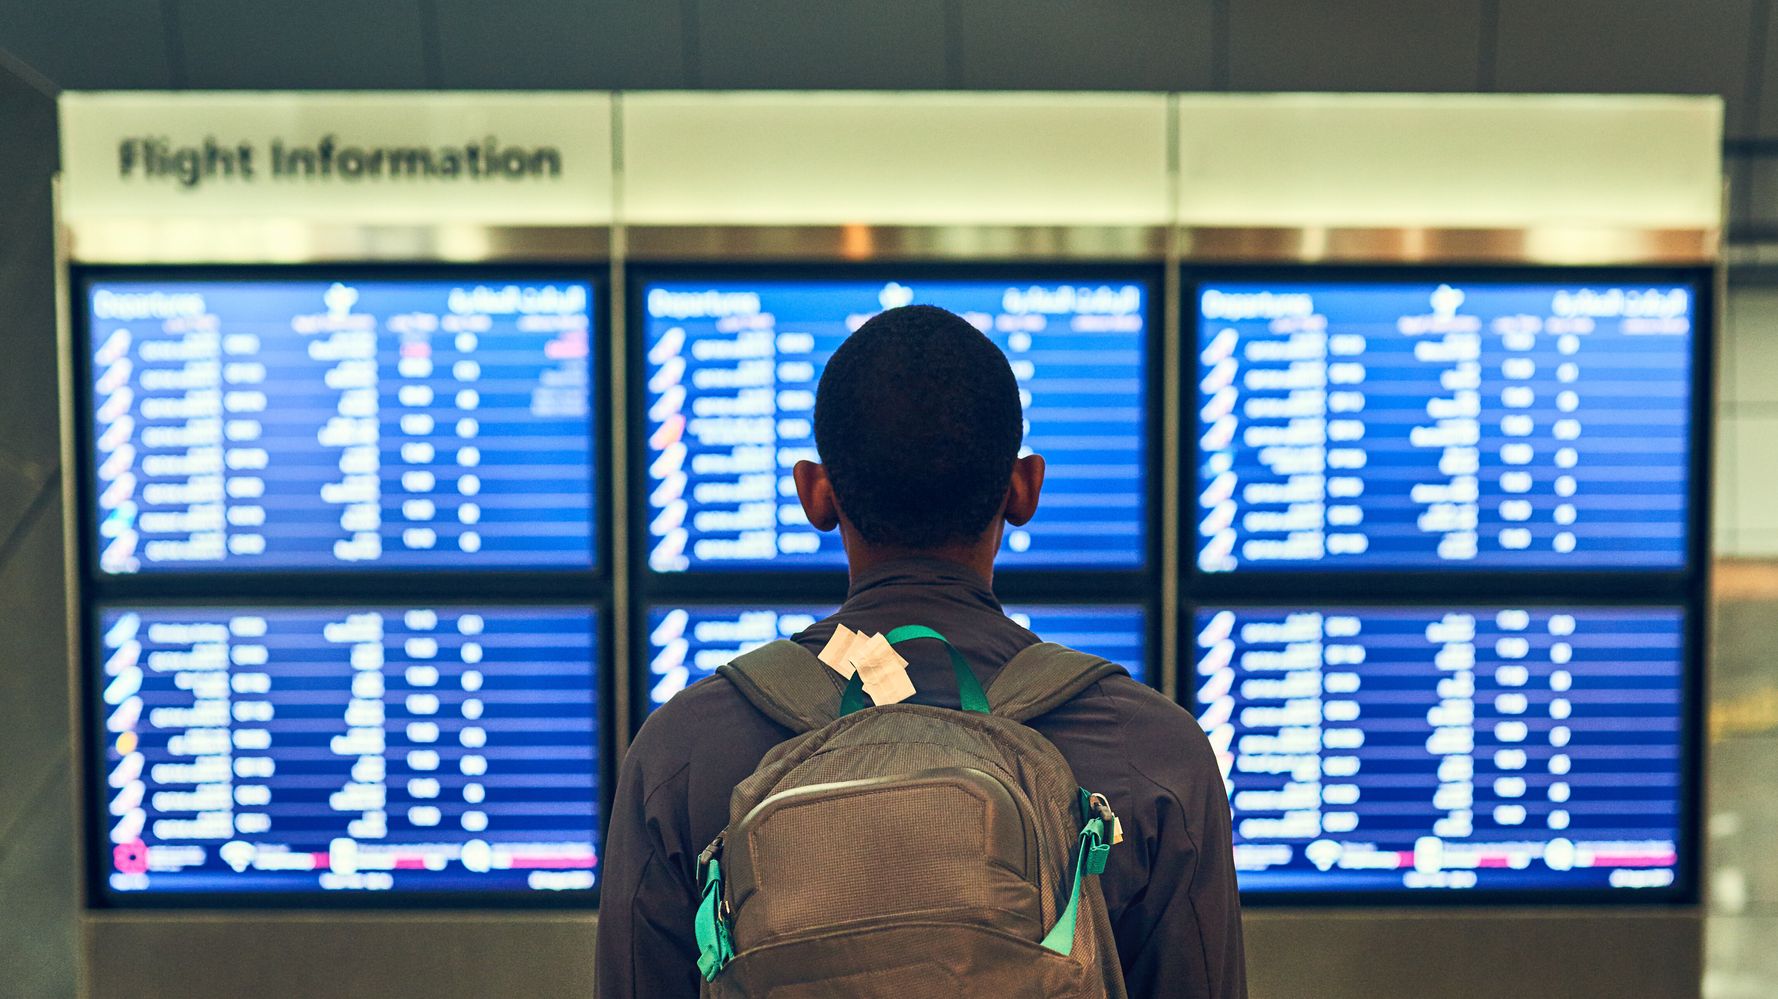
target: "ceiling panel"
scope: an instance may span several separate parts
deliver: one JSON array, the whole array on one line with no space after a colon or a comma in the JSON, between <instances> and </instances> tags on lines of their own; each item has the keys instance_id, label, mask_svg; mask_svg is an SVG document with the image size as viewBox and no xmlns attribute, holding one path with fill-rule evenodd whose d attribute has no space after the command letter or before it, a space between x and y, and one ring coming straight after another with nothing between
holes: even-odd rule
<instances>
[{"instance_id":1,"label":"ceiling panel","mask_svg":"<svg viewBox=\"0 0 1778 999\"><path fill-rule=\"evenodd\" d=\"M1213 0L967 0L960 4L961 85L981 89L1106 90L1205 90L1213 87Z\"/></svg>"},{"instance_id":2,"label":"ceiling panel","mask_svg":"<svg viewBox=\"0 0 1778 999\"><path fill-rule=\"evenodd\" d=\"M1745 118L1755 0L1713 0L1701 3L1678 3L1666 0L1499 0L1498 42L1495 59L1496 89L1507 92L1640 93L1720 94L1729 100L1724 130L1731 136L1745 134L1752 123Z\"/></svg>"},{"instance_id":3,"label":"ceiling panel","mask_svg":"<svg viewBox=\"0 0 1778 999\"><path fill-rule=\"evenodd\" d=\"M240 0L169 0L175 11L189 89L399 89L426 87L419 0L306 0L300 3L245 3Z\"/></svg>"},{"instance_id":4,"label":"ceiling panel","mask_svg":"<svg viewBox=\"0 0 1778 999\"><path fill-rule=\"evenodd\" d=\"M929 89L950 84L947 73L944 0L825 0L817 5L798 0L699 0L697 7L698 85L711 88L877 89Z\"/></svg>"},{"instance_id":5,"label":"ceiling panel","mask_svg":"<svg viewBox=\"0 0 1778 999\"><path fill-rule=\"evenodd\" d=\"M1430 3L1425 0L1342 0L1336 3L1304 3L1299 0L1230 0L1228 53L1231 89L1242 91L1357 91L1458 92L1478 89L1482 36L1481 0Z\"/></svg>"},{"instance_id":6,"label":"ceiling panel","mask_svg":"<svg viewBox=\"0 0 1778 999\"><path fill-rule=\"evenodd\" d=\"M148 89L169 87L175 83L168 61L160 0L0 0L0 48L6 49L63 89Z\"/></svg>"},{"instance_id":7,"label":"ceiling panel","mask_svg":"<svg viewBox=\"0 0 1778 999\"><path fill-rule=\"evenodd\" d=\"M507 0L495 5L482 0L436 0L441 85L447 88L482 89L602 89L681 88L688 85L681 4L664 2L639 4L625 0Z\"/></svg>"}]
</instances>

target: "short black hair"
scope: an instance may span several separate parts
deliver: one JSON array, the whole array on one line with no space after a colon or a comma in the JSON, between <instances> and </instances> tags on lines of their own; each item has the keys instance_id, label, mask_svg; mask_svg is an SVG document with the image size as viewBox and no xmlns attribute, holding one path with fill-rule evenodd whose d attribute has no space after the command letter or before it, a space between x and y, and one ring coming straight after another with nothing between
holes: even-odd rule
<instances>
[{"instance_id":1,"label":"short black hair","mask_svg":"<svg viewBox=\"0 0 1778 999\"><path fill-rule=\"evenodd\" d=\"M992 341L960 316L932 305L911 305L888 310L867 321L839 347L828 362L819 382L814 419L816 444L840 508L866 542L929 550L980 538L1002 507L1023 437L1023 415L1016 378L1006 357Z\"/></svg>"}]
</instances>

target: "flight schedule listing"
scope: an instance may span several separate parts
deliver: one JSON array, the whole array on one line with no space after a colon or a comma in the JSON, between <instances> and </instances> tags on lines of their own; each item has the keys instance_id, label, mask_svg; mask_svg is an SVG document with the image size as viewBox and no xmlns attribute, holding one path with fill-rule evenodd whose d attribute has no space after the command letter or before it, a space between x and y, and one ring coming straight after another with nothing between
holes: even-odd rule
<instances>
[{"instance_id":1,"label":"flight schedule listing","mask_svg":"<svg viewBox=\"0 0 1778 999\"><path fill-rule=\"evenodd\" d=\"M1196 563L1205 573L1281 569L1680 569L1686 560L1692 401L1693 293L1687 286L1428 284L1227 284L1200 289L1196 376Z\"/></svg>"},{"instance_id":2,"label":"flight schedule listing","mask_svg":"<svg viewBox=\"0 0 1778 999\"><path fill-rule=\"evenodd\" d=\"M341 568L586 568L593 560L593 428L590 388L591 285L575 282L267 280L263 281L103 282L88 288L97 564L106 573Z\"/></svg>"},{"instance_id":3,"label":"flight schedule listing","mask_svg":"<svg viewBox=\"0 0 1778 999\"><path fill-rule=\"evenodd\" d=\"M1039 512L1028 526L1006 529L1000 565L1010 568L1133 568L1143 564L1146 545L1146 287L1130 283L775 281L740 283L657 283L644 288L646 541L649 567L658 571L844 566L838 532L823 534L811 528L796 498L791 472L798 459L817 460L812 424L817 384L826 361L851 332L883 309L916 303L942 306L966 318L1005 351L1018 382L1026 419L1025 451L1043 454L1049 468Z\"/></svg>"},{"instance_id":4,"label":"flight schedule listing","mask_svg":"<svg viewBox=\"0 0 1778 999\"><path fill-rule=\"evenodd\" d=\"M464 608L113 608L101 612L96 715L105 743L97 791L109 887L115 894L508 891L586 890L594 887L598 870L598 746L594 619L588 610L538 607Z\"/></svg>"},{"instance_id":5,"label":"flight schedule listing","mask_svg":"<svg viewBox=\"0 0 1778 999\"><path fill-rule=\"evenodd\" d=\"M1194 623L1198 719L1210 739L1230 791L1237 871L1244 892L1662 889L1676 883L1682 800L1682 612L1677 608L1368 608L1323 609L1241 608L1199 610Z\"/></svg>"},{"instance_id":6,"label":"flight schedule listing","mask_svg":"<svg viewBox=\"0 0 1778 999\"><path fill-rule=\"evenodd\" d=\"M687 686L714 673L720 667L744 653L772 641L792 638L832 612L834 608L806 606L783 608L755 605L690 605L678 607L653 607L648 614L648 674L643 680L650 712ZM1009 617L1043 639L1096 655L1123 666L1138 682L1146 682L1145 659L1146 627L1143 609L1131 606L1025 605L1005 609Z\"/></svg>"}]
</instances>

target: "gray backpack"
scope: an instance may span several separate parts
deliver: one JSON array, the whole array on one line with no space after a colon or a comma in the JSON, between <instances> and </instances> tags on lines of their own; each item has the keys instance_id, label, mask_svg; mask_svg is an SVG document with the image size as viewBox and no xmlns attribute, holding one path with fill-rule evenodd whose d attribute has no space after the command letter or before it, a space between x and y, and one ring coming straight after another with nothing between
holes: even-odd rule
<instances>
[{"instance_id":1,"label":"gray backpack","mask_svg":"<svg viewBox=\"0 0 1778 999\"><path fill-rule=\"evenodd\" d=\"M889 644L921 639L945 641L956 675L963 710L903 703L871 708L857 675L849 682L790 640L771 643L719 669L760 711L800 734L775 748L733 793L729 826L698 858L703 897L696 920L704 996L713 999L872 999L1061 997L1124 998L1125 992L1105 901L1096 877L1120 831L1107 801L1080 788L1057 748L1022 722L1048 712L1122 667L1048 642L1025 649L1001 670L985 692L951 644L931 629L911 625L887 633Z\"/></svg>"}]
</instances>

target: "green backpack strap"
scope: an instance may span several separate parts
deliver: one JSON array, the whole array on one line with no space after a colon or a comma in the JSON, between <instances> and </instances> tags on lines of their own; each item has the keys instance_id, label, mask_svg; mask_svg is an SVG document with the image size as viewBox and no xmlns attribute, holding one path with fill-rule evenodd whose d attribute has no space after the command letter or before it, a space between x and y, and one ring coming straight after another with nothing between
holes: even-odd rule
<instances>
[{"instance_id":1,"label":"green backpack strap","mask_svg":"<svg viewBox=\"0 0 1778 999\"><path fill-rule=\"evenodd\" d=\"M717 674L725 677L758 709L779 724L799 733L821 728L839 717L844 680L813 653L793 641L781 638L742 655L717 669Z\"/></svg>"},{"instance_id":2,"label":"green backpack strap","mask_svg":"<svg viewBox=\"0 0 1778 999\"><path fill-rule=\"evenodd\" d=\"M1039 717L1059 707L1101 679L1115 675L1128 675L1124 668L1099 657L1077 651L1058 644L1043 642L1029 647L1019 653L996 674L986 691L993 714L1021 722Z\"/></svg>"},{"instance_id":3,"label":"green backpack strap","mask_svg":"<svg viewBox=\"0 0 1778 999\"><path fill-rule=\"evenodd\" d=\"M918 639L931 639L942 643L946 649L953 668L959 694L961 710L967 713L991 714L991 706L978 680L960 653L945 636L930 628L918 625L907 625L890 630L883 637L890 646ZM857 712L869 704L861 673L855 673L845 684L839 711L840 718Z\"/></svg>"}]
</instances>

